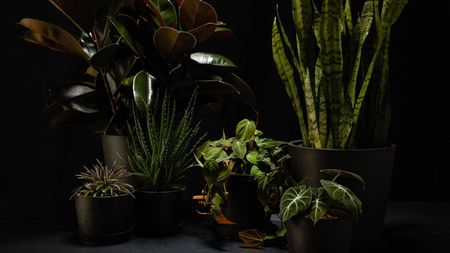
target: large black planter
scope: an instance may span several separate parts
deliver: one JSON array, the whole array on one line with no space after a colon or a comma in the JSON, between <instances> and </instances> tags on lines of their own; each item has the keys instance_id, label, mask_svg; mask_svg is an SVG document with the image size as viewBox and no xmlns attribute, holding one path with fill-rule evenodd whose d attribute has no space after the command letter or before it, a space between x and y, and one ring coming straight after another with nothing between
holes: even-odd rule
<instances>
[{"instance_id":1,"label":"large black planter","mask_svg":"<svg viewBox=\"0 0 450 253\"><path fill-rule=\"evenodd\" d=\"M136 221L136 234L143 236L164 236L181 232L182 224L183 202L183 195L184 187L174 187L173 191L140 191L136 193L136 203L135 207Z\"/></svg>"},{"instance_id":2,"label":"large black planter","mask_svg":"<svg viewBox=\"0 0 450 253\"><path fill-rule=\"evenodd\" d=\"M288 252L291 253L347 253L349 252L352 239L352 227L353 223L351 217L344 217L331 220L319 220L314 226L312 220L299 215L297 215L285 222L285 225L287 230Z\"/></svg>"},{"instance_id":3,"label":"large black planter","mask_svg":"<svg viewBox=\"0 0 450 253\"><path fill-rule=\"evenodd\" d=\"M395 146L383 148L365 149L314 149L301 146L299 141L289 143L289 153L292 158L290 166L293 177L297 180L305 178L312 178L309 182L312 186L318 186L321 178L320 169L338 169L351 171L360 175L367 182L364 191L355 181L347 180L343 183L349 186L357 195L361 200L363 204L363 210L362 215L359 220L355 223L353 237L354 241L373 240L378 239L381 235L383 229L387 202L389 193L393 164L394 160Z\"/></svg>"},{"instance_id":4,"label":"large black planter","mask_svg":"<svg viewBox=\"0 0 450 253\"><path fill-rule=\"evenodd\" d=\"M76 195L75 198L75 206L80 238L85 242L96 244L104 244L120 242L128 239L133 229L133 208L134 200L132 196L128 195L124 195L116 197L88 197Z\"/></svg>"},{"instance_id":5,"label":"large black planter","mask_svg":"<svg viewBox=\"0 0 450 253\"><path fill-rule=\"evenodd\" d=\"M247 229L261 229L266 225L268 220L262 205L258 199L257 188L257 184L250 175L236 174L231 174L228 179L226 185L228 193L228 199L225 201L224 214L228 219L237 224L233 225L216 225L216 232L219 236L231 239L239 239L238 234L239 231Z\"/></svg>"}]
</instances>

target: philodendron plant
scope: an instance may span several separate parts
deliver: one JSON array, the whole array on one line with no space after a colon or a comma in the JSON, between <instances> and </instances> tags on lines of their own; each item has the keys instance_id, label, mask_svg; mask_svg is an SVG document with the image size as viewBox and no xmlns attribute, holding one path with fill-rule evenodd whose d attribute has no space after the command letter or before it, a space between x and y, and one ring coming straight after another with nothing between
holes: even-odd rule
<instances>
[{"instance_id":1,"label":"philodendron plant","mask_svg":"<svg viewBox=\"0 0 450 253\"><path fill-rule=\"evenodd\" d=\"M234 137L227 138L225 135L220 139L212 141L209 140L199 147L195 154L195 158L202 171L207 184L207 194L203 204L210 205L210 210L213 217L220 223L226 223L227 219L223 216L222 209L226 202L228 195L226 189L227 180L231 174L240 174L251 175L257 183L259 200L265 208L266 213L276 213L278 209L278 203L279 195L288 184L288 172L286 166L286 161L289 157L284 150L285 142L279 141L264 137L261 131L256 129L256 123L247 119L243 119L237 124Z\"/></svg>"},{"instance_id":2,"label":"philodendron plant","mask_svg":"<svg viewBox=\"0 0 450 253\"><path fill-rule=\"evenodd\" d=\"M356 1L346 0L292 0L292 16L295 26L295 34L293 43L283 27L279 13L274 19L272 33L272 45L274 62L295 110L298 120L304 146L316 148L335 148L376 147L386 145L390 114L390 103L388 79L389 67L389 45L391 28L409 0L365 0L360 10L355 10Z\"/></svg>"},{"instance_id":3,"label":"philodendron plant","mask_svg":"<svg viewBox=\"0 0 450 253\"><path fill-rule=\"evenodd\" d=\"M221 55L194 51L197 44L213 36L222 37L230 36L233 32L219 21L213 6L200 0L116 0L112 1L92 0L48 0L76 27L69 32L57 25L40 20L29 18L23 19L18 23L28 29L23 36L24 40L50 49L79 57L86 65L85 75L81 79L72 81L52 90L48 102L48 107L59 106L64 109L51 121L51 126L57 126L63 123L87 122L94 123L95 130L103 133L118 134L125 134L127 120L131 118L131 106L133 97L145 98L147 103L152 90L159 87L170 91L185 103L198 85L198 95L206 98L202 100L208 104L218 103L223 95L232 94L253 107L254 103L254 96L247 84L234 73L237 67L228 59ZM146 71L147 75L142 74L137 78L144 81L134 82L139 71Z\"/></svg>"},{"instance_id":4,"label":"philodendron plant","mask_svg":"<svg viewBox=\"0 0 450 253\"><path fill-rule=\"evenodd\" d=\"M285 222L295 215L301 215L311 219L315 225L320 219L324 219L327 214L333 216L332 210L337 209L345 211L356 219L358 219L362 212L362 204L358 197L348 188L338 183L337 180L341 177L351 177L361 182L364 188L364 180L358 175L354 173L335 169L325 169L320 172L332 176L331 180L324 179L320 180L321 187L311 187L301 182L297 185L291 187L284 192L281 198L280 205L280 215L282 222ZM331 217L334 218L342 218L340 217Z\"/></svg>"}]
</instances>

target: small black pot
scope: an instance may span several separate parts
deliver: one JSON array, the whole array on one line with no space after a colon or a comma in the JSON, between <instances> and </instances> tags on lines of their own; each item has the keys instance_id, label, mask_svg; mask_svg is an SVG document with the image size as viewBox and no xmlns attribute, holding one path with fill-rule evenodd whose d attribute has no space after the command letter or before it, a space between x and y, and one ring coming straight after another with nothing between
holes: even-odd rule
<instances>
[{"instance_id":1,"label":"small black pot","mask_svg":"<svg viewBox=\"0 0 450 253\"><path fill-rule=\"evenodd\" d=\"M267 225L268 219L265 213L264 208L258 199L257 188L257 184L250 175L236 174L231 174L228 179L226 185L228 193L228 199L225 201L224 214L228 219L237 224L227 225L218 225L215 227L215 231L218 236L230 239L239 239L238 234L239 231L247 229L261 229Z\"/></svg>"},{"instance_id":2,"label":"small black pot","mask_svg":"<svg viewBox=\"0 0 450 253\"><path fill-rule=\"evenodd\" d=\"M134 201L133 197L129 195L125 195L114 197L88 197L77 195L75 197L75 206L80 238L86 243L99 244L117 243L128 239L133 229L133 207Z\"/></svg>"},{"instance_id":3,"label":"small black pot","mask_svg":"<svg viewBox=\"0 0 450 253\"><path fill-rule=\"evenodd\" d=\"M294 178L298 181L304 178L311 178L308 184L315 187L319 186L321 177L320 169L339 169L354 172L360 175L366 182L365 190L361 190L361 185L354 180L346 179L340 182L350 187L361 200L363 205L362 215L355 224L353 241L363 241L376 240L381 236L384 224L387 203L388 199L395 152L395 146L391 146L383 148L363 149L318 149L303 147L300 141L289 142L289 153L292 159L290 166L291 172Z\"/></svg>"},{"instance_id":4,"label":"small black pot","mask_svg":"<svg viewBox=\"0 0 450 253\"><path fill-rule=\"evenodd\" d=\"M182 225L183 203L183 192L186 188L178 186L174 187L172 191L140 191L136 193L136 203L135 207L136 221L136 234L143 236L164 236L181 232Z\"/></svg>"},{"instance_id":5,"label":"small black pot","mask_svg":"<svg viewBox=\"0 0 450 253\"><path fill-rule=\"evenodd\" d=\"M353 222L350 216L327 220L327 219L320 220L314 225L312 220L299 215L297 215L285 222L285 225L287 230L288 252L291 253L348 253L350 249L352 238L352 228Z\"/></svg>"}]
</instances>

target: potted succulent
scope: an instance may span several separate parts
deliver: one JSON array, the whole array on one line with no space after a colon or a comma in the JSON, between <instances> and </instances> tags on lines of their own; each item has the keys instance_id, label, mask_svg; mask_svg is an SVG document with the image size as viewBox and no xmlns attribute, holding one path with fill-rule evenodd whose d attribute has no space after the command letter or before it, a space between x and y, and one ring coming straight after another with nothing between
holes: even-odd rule
<instances>
[{"instance_id":1,"label":"potted succulent","mask_svg":"<svg viewBox=\"0 0 450 253\"><path fill-rule=\"evenodd\" d=\"M186 172L193 164L192 154L202 138L198 136L199 124L193 125L193 113L196 96L192 96L190 101L182 114L177 114L175 102L166 91L164 95L156 94L145 111L135 110L133 121L128 124L130 153L127 160L130 168L140 182L137 187L136 200L136 230L140 235L159 236L179 232L182 226L183 194L185 187L179 184Z\"/></svg>"},{"instance_id":2,"label":"potted succulent","mask_svg":"<svg viewBox=\"0 0 450 253\"><path fill-rule=\"evenodd\" d=\"M83 184L75 189L71 198L75 198L76 215L78 223L80 237L84 242L93 243L114 243L128 239L134 226L133 213L134 195L133 197L134 187L122 181L129 176L129 172L123 168L115 166L110 167L104 166L101 162L97 160L98 164L94 165L92 169L85 167L85 172L75 175L78 179L83 180Z\"/></svg>"},{"instance_id":3,"label":"potted succulent","mask_svg":"<svg viewBox=\"0 0 450 253\"><path fill-rule=\"evenodd\" d=\"M358 197L348 188L338 183L337 179L343 176L353 177L364 185L363 179L359 175L341 170L329 169L319 171L333 178L331 180L321 179L319 187L312 187L302 182L287 189L282 195L280 205L280 216L283 223L287 230L286 235L288 244L289 252L293 253L314 252L322 252L345 253L349 252L352 238L352 233L353 219L358 219L362 212L362 204Z\"/></svg>"},{"instance_id":4,"label":"potted succulent","mask_svg":"<svg viewBox=\"0 0 450 253\"><path fill-rule=\"evenodd\" d=\"M284 149L286 143L268 138L262 137L263 133L256 129L256 123L247 119L243 119L236 126L235 136L228 138L224 135L221 139L206 142L196 151L195 155L198 165L202 168L202 172L207 184L206 195L200 197L202 204L209 207L209 212L218 223L235 226L231 230L231 237L237 237L237 233L232 232L251 228L262 229L266 226L271 214L278 212L278 197L288 182L288 172L286 166L286 161L289 157Z\"/></svg>"},{"instance_id":5,"label":"potted succulent","mask_svg":"<svg viewBox=\"0 0 450 253\"><path fill-rule=\"evenodd\" d=\"M314 187L320 186L320 169L343 169L357 173L366 179L367 189L356 194L366 203L364 214L356 225L355 240L375 239L380 236L383 226L394 156L395 147L389 144L387 139L389 125L390 101L388 79L389 59L388 55L390 31L408 0L365 0L357 12L353 2L324 0L319 2L308 0L292 0L292 17L294 22L296 43L291 43L290 38L284 28L279 13L274 19L272 33L272 45L274 62L295 110L301 133L301 141L291 142L289 146L292 172L295 179L311 178L308 184Z\"/></svg>"},{"instance_id":6,"label":"potted succulent","mask_svg":"<svg viewBox=\"0 0 450 253\"><path fill-rule=\"evenodd\" d=\"M53 118L50 125L54 127L64 124L87 123L101 134L106 165L123 162L119 157L126 157L129 152L126 141L126 122L132 117L131 106L135 97L148 98L153 90L158 87L170 90L173 96L185 103L197 85L200 104L220 105L222 96L231 94L253 107L254 103L253 93L245 82L234 73L236 66L226 57L216 54L204 52L194 52L195 46L213 36L220 37L230 36L233 32L219 21L214 8L207 3L199 0L174 1L166 0L128 0L106 1L48 0L73 24L75 29L66 30L54 24L31 18L24 18L18 23L27 29L23 37L27 41L50 49L79 57L85 63L86 71L82 78L64 84L50 91L47 107L61 110ZM134 82L137 73L143 70L150 74L146 82Z\"/></svg>"}]
</instances>

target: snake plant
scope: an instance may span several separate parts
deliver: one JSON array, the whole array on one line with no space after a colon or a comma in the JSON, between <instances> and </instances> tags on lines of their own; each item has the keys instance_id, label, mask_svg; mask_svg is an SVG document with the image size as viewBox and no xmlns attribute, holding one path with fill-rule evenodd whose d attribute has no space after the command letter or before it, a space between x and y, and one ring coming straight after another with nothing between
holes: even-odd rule
<instances>
[{"instance_id":1,"label":"snake plant","mask_svg":"<svg viewBox=\"0 0 450 253\"><path fill-rule=\"evenodd\" d=\"M274 61L279 75L284 84L297 116L304 146L316 148L353 148L363 146L381 146L386 144L390 113L390 103L388 79L389 69L389 45L391 28L409 0L365 0L360 10L355 11L355 1L347 0L292 0L292 16L295 27L295 35L291 36L284 28L279 14L274 18L272 30L272 45Z\"/></svg>"}]
</instances>

